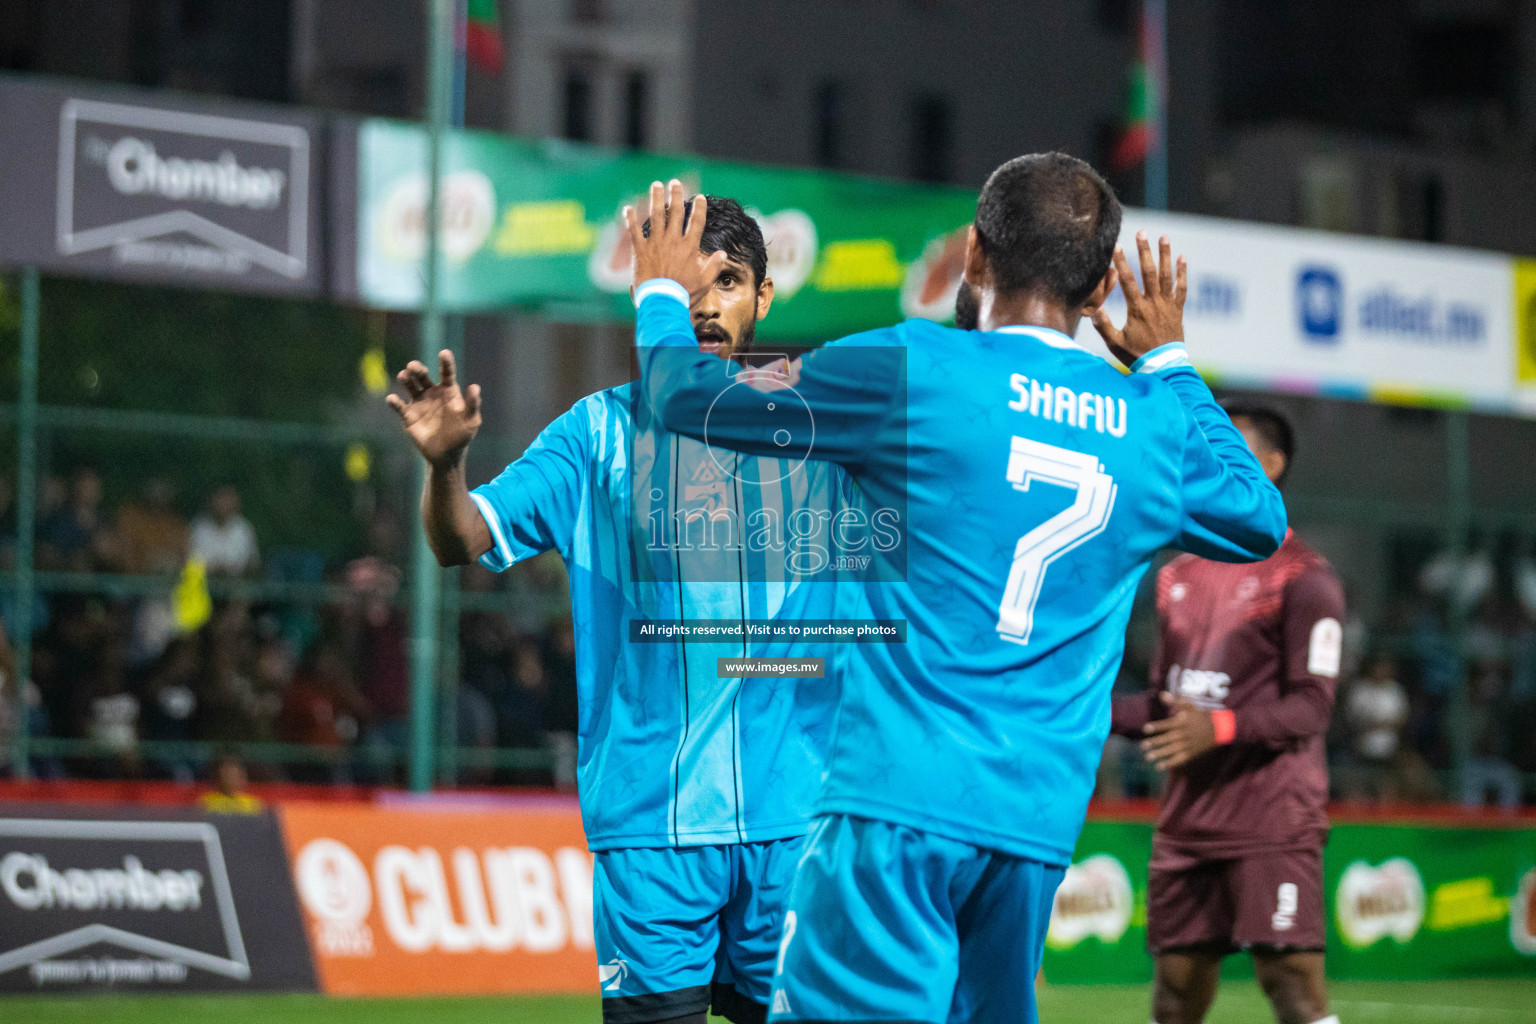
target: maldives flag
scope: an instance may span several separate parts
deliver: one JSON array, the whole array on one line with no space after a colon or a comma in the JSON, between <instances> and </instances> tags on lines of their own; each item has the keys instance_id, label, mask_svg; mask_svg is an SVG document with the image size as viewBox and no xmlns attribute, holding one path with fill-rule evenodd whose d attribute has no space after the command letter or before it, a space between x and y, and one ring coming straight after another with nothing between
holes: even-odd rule
<instances>
[{"instance_id":1,"label":"maldives flag","mask_svg":"<svg viewBox=\"0 0 1536 1024\"><path fill-rule=\"evenodd\" d=\"M504 66L505 50L499 22L499 0L467 0L464 45L468 58L485 71L498 75Z\"/></svg>"},{"instance_id":2,"label":"maldives flag","mask_svg":"<svg viewBox=\"0 0 1536 1024\"><path fill-rule=\"evenodd\" d=\"M1109 154L1110 170L1116 173L1123 173L1144 161L1151 147L1152 123L1153 86L1150 70L1157 67L1161 57L1157 43L1152 37L1147 19L1144 15L1140 20L1138 57L1131 69L1122 129Z\"/></svg>"}]
</instances>

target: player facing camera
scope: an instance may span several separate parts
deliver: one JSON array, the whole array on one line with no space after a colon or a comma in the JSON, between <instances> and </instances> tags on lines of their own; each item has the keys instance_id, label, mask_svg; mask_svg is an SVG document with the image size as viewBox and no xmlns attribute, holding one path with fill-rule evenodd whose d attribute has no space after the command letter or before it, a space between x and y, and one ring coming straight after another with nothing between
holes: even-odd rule
<instances>
[{"instance_id":1,"label":"player facing camera","mask_svg":"<svg viewBox=\"0 0 1536 1024\"><path fill-rule=\"evenodd\" d=\"M767 247L759 224L732 198L705 195L710 213L699 240L701 259L721 252L724 256L710 286L690 301L691 322L701 350L727 358L752 350L757 322L767 315L774 297L774 283L767 275ZM640 229L649 238L652 223L648 217ZM686 230L692 199L682 210Z\"/></svg>"}]
</instances>

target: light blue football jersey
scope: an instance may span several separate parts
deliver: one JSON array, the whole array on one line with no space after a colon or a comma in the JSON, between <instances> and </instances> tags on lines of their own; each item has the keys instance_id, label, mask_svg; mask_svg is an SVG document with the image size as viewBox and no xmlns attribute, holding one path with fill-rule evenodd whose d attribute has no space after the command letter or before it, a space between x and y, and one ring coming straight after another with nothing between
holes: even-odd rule
<instances>
[{"instance_id":1,"label":"light blue football jersey","mask_svg":"<svg viewBox=\"0 0 1536 1024\"><path fill-rule=\"evenodd\" d=\"M579 706L578 783L586 835L592 849L760 842L805 834L820 784L836 705L833 672L822 678L718 678L717 658L832 656L791 642L646 638L631 633L643 624L669 620L720 620L727 623L836 618L836 602L849 592L815 573L825 565L799 566L791 523L799 516L823 524L852 496L840 471L823 463L748 457L658 429L629 384L587 396L545 429L526 452L492 481L470 492L493 534L493 547L479 561L495 572L552 548L560 553L570 574Z\"/></svg>"},{"instance_id":2,"label":"light blue football jersey","mask_svg":"<svg viewBox=\"0 0 1536 1024\"><path fill-rule=\"evenodd\" d=\"M843 466L871 507L904 511L905 579L859 587L872 616L908 620L908 642L850 648L827 782L817 810L888 821L1050 864L1067 865L1081 827L1110 720L1110 697L1136 587L1156 552L1169 545L1228 562L1263 559L1282 543L1287 521L1280 497L1177 343L1155 350L1126 376L1056 331L1023 327L971 333L915 320L827 344L803 357L794 389L814 428L813 456ZM747 452L769 452L771 424L791 402L742 388L722 388L718 368L698 355L679 285L657 280L638 289L642 382L667 428Z\"/></svg>"}]
</instances>

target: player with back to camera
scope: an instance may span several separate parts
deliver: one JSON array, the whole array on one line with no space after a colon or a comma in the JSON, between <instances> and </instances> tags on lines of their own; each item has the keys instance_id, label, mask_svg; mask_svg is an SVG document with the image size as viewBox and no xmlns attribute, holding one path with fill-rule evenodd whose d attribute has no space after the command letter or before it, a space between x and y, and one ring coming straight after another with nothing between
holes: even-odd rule
<instances>
[{"instance_id":1,"label":"player with back to camera","mask_svg":"<svg viewBox=\"0 0 1536 1024\"><path fill-rule=\"evenodd\" d=\"M1279 1024L1339 1024L1328 1012L1324 969L1325 917L1322 862L1328 789L1324 743L1341 657L1344 590L1327 562L1291 532L1277 553L1256 565L1224 565L1186 554L1166 565L1157 576L1158 642L1147 693L1114 698L1113 731L1139 740L1150 762L1169 773L1154 838L1148 885L1148 942L1155 958L1154 1024L1201 1024L1216 994L1221 958L1236 950L1247 950ZM1222 404L1273 482L1279 486L1294 462L1294 433L1284 414L1269 405L1236 401Z\"/></svg>"},{"instance_id":2,"label":"player with back to camera","mask_svg":"<svg viewBox=\"0 0 1536 1024\"><path fill-rule=\"evenodd\" d=\"M832 618L837 585L796 570L782 549L748 550L741 533L773 512L780 523L802 510L821 516L836 510L843 476L826 464L740 456L663 430L631 384L587 396L546 428L522 456L490 483L468 490L464 455L480 424L480 386L460 390L451 353L442 352L438 384L414 361L398 377L406 396L388 398L430 468L421 509L434 552L444 566L477 560L496 572L549 549L560 551L569 572L575 629L580 717L578 782L584 826L595 860L592 910L605 1024L702 1023L710 1007L740 1024L763 1020L788 892L821 777L835 703L834 679L717 678L717 658L827 655L783 642L675 640L631 643L630 622L663 619L767 620ZM710 198L715 217L695 244L723 257L686 315L694 349L716 363L749 349L774 296L762 231L734 200Z\"/></svg>"},{"instance_id":3,"label":"player with back to camera","mask_svg":"<svg viewBox=\"0 0 1536 1024\"><path fill-rule=\"evenodd\" d=\"M790 380L816 422L813 456L842 466L874 507L905 507L905 579L865 585L859 595L873 617L907 620L907 642L849 647L828 774L791 896L770 1009L774 1021L1036 1021L1034 985L1054 896L1083 823L1110 717L1110 696L1136 586L1157 550L1171 545L1219 559L1253 562L1273 554L1286 534L1284 504L1245 443L1190 365L1181 339L1186 272L1162 239L1160 260L1138 235L1144 291L1117 246L1121 209L1110 188L1087 164L1059 153L1010 160L988 178L968 240L965 277L976 290L979 331L962 331L919 319L830 343L805 355ZM668 428L745 451L765 451L772 396L722 386L718 369L694 348L686 310L720 258L697 255L708 204L696 199L684 225L682 186L652 185L652 210L671 192L667 227L644 238L633 211L625 211L635 245L641 384ZM1071 337L1083 315L1090 316L1129 376L1077 346ZM1117 280L1126 292L1128 321L1118 330L1100 308Z\"/></svg>"}]
</instances>

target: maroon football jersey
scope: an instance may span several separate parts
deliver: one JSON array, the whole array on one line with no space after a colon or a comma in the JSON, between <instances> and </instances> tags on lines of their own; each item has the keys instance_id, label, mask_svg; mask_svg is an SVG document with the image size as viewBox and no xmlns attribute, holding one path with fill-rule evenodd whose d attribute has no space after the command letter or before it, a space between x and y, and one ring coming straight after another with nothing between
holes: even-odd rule
<instances>
[{"instance_id":1,"label":"maroon football jersey","mask_svg":"<svg viewBox=\"0 0 1536 1024\"><path fill-rule=\"evenodd\" d=\"M1157 848L1172 856L1235 857L1259 849L1302 848L1319 845L1326 836L1327 776L1324 741L1340 663L1344 606L1342 588L1328 563L1292 533L1275 555L1260 563L1225 564L1183 554L1158 574L1156 598L1160 634L1147 693L1115 699L1114 731L1139 739L1147 720L1167 714L1158 693L1167 689L1210 709L1230 709L1235 715L1234 741L1214 748L1171 773L1157 823Z\"/></svg>"}]
</instances>

